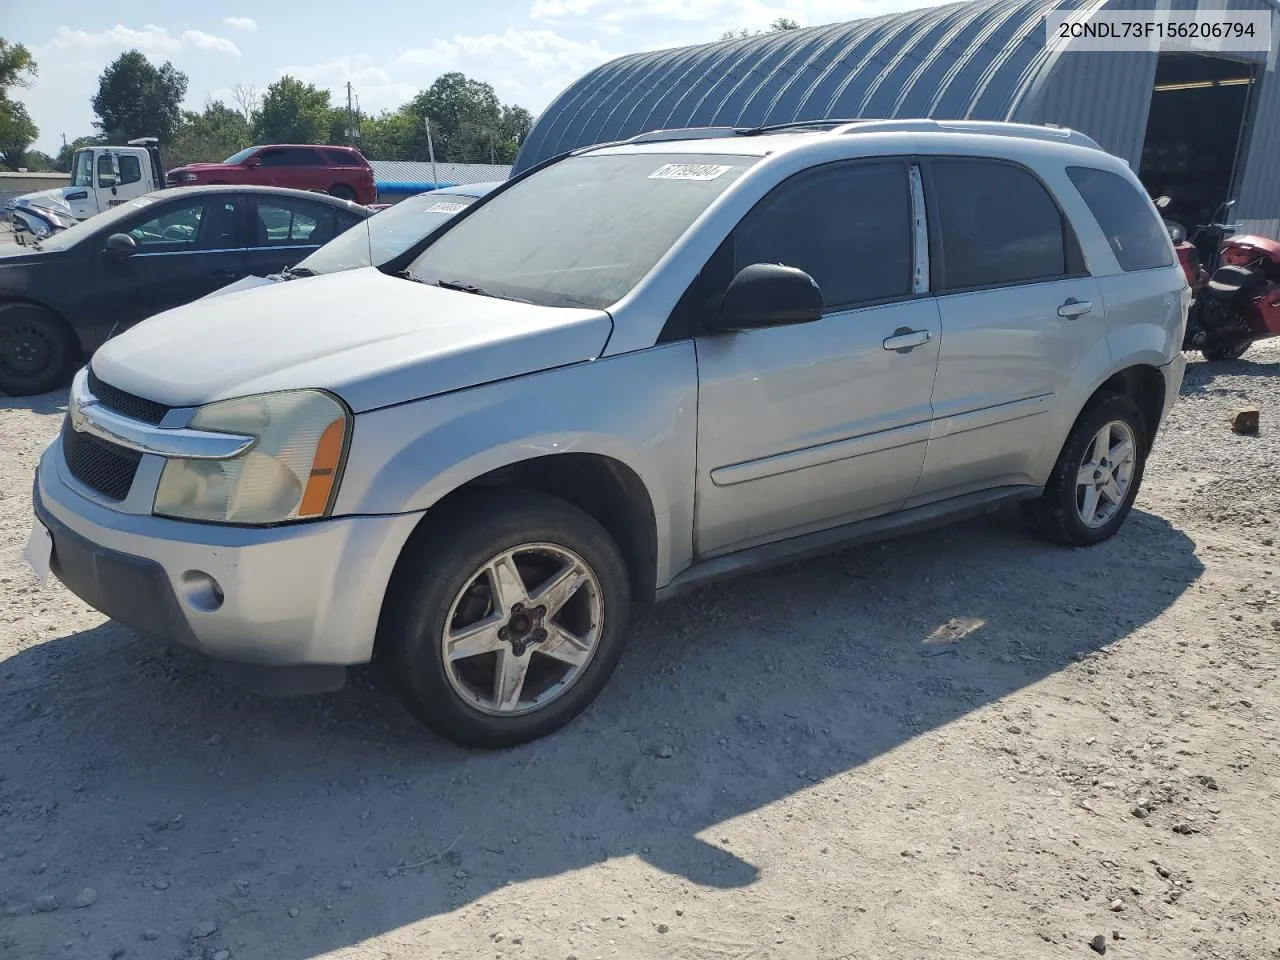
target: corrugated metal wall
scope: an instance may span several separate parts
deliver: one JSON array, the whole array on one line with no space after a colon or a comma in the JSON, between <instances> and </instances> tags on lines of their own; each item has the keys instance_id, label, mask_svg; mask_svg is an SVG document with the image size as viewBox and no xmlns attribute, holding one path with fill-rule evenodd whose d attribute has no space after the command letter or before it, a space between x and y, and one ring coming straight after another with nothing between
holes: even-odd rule
<instances>
[{"instance_id":1,"label":"corrugated metal wall","mask_svg":"<svg viewBox=\"0 0 1280 960\"><path fill-rule=\"evenodd\" d=\"M517 158L514 173L565 150L669 127L769 124L801 119L921 117L1015 120L1057 123L1082 130L1136 169L1140 163L1157 62L1152 53L1057 53L1046 49L1044 14L1054 8L1152 9L1155 0L976 0L864 20L750 38L626 56L597 68L571 86L540 116ZM1233 58L1265 62L1235 215L1255 231L1280 238L1280 85L1274 44L1280 41L1279 0L1159 0L1161 8L1273 10L1273 48L1269 54L1233 54Z\"/></svg>"}]
</instances>

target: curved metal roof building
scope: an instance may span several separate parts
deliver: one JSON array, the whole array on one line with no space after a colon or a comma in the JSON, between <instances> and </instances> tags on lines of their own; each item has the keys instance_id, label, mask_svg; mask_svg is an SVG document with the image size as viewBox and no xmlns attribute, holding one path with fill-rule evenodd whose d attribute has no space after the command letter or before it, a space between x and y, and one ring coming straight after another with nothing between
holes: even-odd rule
<instances>
[{"instance_id":1,"label":"curved metal roof building","mask_svg":"<svg viewBox=\"0 0 1280 960\"><path fill-rule=\"evenodd\" d=\"M862 20L625 56L594 69L564 91L538 119L517 156L513 174L566 150L664 128L721 125L754 126L808 119L921 117L1052 122L1080 129L1138 169L1158 62L1156 52L1064 52L1046 46L1045 13L1052 9L1151 9L1155 0L972 0ZM1269 53L1232 53L1234 60L1255 62L1259 71L1251 109L1248 177L1236 177L1241 215L1270 221L1267 233L1280 228L1280 167L1272 159L1280 142L1280 92L1275 81L1276 49ZM1275 10L1272 0L1165 0L1160 6L1187 9ZM1273 44L1280 35L1280 26L1273 26Z\"/></svg>"}]
</instances>

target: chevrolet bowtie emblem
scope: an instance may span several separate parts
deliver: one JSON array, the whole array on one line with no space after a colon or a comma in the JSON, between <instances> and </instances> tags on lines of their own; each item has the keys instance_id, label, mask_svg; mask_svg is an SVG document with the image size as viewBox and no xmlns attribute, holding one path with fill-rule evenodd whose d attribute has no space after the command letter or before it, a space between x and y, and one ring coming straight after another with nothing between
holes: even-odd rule
<instances>
[{"instance_id":1,"label":"chevrolet bowtie emblem","mask_svg":"<svg viewBox=\"0 0 1280 960\"><path fill-rule=\"evenodd\" d=\"M97 400L89 397L79 398L69 407L69 416L72 428L78 432L84 432L84 428L86 419L86 411L91 407L97 405Z\"/></svg>"}]
</instances>

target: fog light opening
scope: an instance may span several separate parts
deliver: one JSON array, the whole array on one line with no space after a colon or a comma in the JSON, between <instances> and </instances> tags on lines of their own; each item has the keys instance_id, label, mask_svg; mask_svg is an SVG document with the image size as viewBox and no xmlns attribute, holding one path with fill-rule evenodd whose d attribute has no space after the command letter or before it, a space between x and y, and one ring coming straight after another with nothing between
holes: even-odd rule
<instances>
[{"instance_id":1,"label":"fog light opening","mask_svg":"<svg viewBox=\"0 0 1280 960\"><path fill-rule=\"evenodd\" d=\"M224 593L219 583L210 575L201 571L189 570L182 575L183 597L190 606L202 612L214 612L220 608L224 600Z\"/></svg>"}]
</instances>

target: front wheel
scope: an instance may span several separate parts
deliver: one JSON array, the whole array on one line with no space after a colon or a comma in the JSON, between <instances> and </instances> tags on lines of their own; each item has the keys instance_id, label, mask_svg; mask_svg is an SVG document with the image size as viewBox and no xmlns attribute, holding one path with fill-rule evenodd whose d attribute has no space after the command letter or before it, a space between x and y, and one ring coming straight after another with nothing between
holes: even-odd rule
<instances>
[{"instance_id":1,"label":"front wheel","mask_svg":"<svg viewBox=\"0 0 1280 960\"><path fill-rule=\"evenodd\" d=\"M28 396L47 392L63 385L76 353L76 345L70 331L60 318L38 305L26 303L0 304L0 393L16 396Z\"/></svg>"},{"instance_id":2,"label":"front wheel","mask_svg":"<svg viewBox=\"0 0 1280 960\"><path fill-rule=\"evenodd\" d=\"M328 193L333 197L351 202L356 202L356 193L353 188L345 184L335 184L329 189Z\"/></svg>"},{"instance_id":3,"label":"front wheel","mask_svg":"<svg viewBox=\"0 0 1280 960\"><path fill-rule=\"evenodd\" d=\"M576 717L603 690L621 655L628 627L631 598L627 569L620 551L603 527L585 512L556 498L524 490L481 496L449 511L448 518L421 531L398 565L379 632L378 646L400 698L415 716L439 734L467 746L499 749L546 736Z\"/></svg>"},{"instance_id":4,"label":"front wheel","mask_svg":"<svg viewBox=\"0 0 1280 960\"><path fill-rule=\"evenodd\" d=\"M1067 439L1041 498L1029 502L1025 508L1037 531L1048 539L1071 546L1093 545L1109 538L1117 532L1130 511L1142 479L1148 446L1147 426L1141 410L1128 396L1111 394L1091 404L1080 418Z\"/></svg>"},{"instance_id":5,"label":"front wheel","mask_svg":"<svg viewBox=\"0 0 1280 960\"><path fill-rule=\"evenodd\" d=\"M1249 348L1253 341L1248 339L1239 340L1202 349L1202 354L1207 361L1216 362L1232 361L1240 358Z\"/></svg>"}]
</instances>

